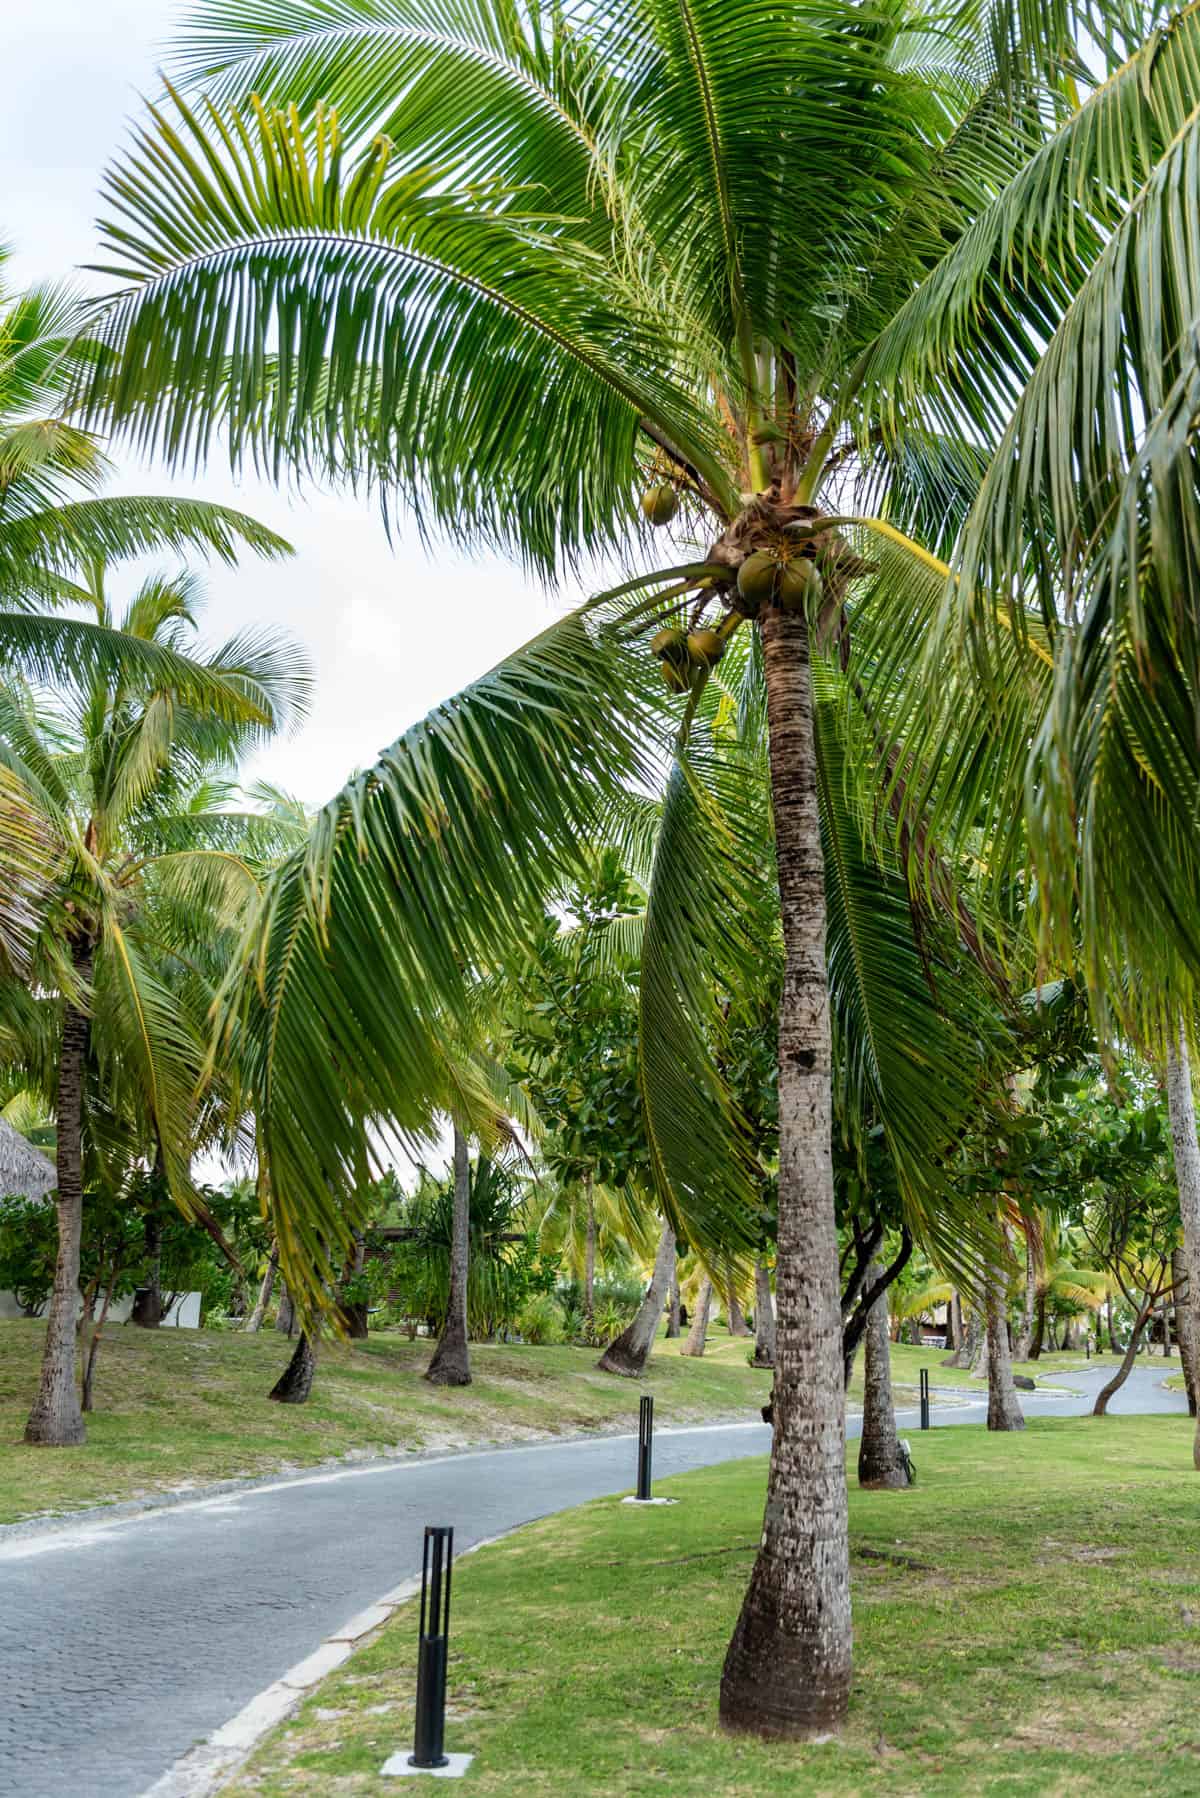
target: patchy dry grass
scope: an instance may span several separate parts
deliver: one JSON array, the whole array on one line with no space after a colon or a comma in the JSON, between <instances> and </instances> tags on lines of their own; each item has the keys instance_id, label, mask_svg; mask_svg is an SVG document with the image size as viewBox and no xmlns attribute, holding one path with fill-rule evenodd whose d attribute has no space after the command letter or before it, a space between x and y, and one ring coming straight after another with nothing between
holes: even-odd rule
<instances>
[{"instance_id":1,"label":"patchy dry grass","mask_svg":"<svg viewBox=\"0 0 1200 1798\"><path fill-rule=\"evenodd\" d=\"M908 1798L955 1798L966 1793L1092 1796L1200 1793L1200 1537L1200 1476L1191 1470L1191 1421L1185 1417L1037 1420L1019 1437L950 1429L920 1440L920 1484L909 1493L851 1493L856 1669L851 1715L839 1741L813 1747L768 1746L723 1735L714 1722L720 1663L746 1580L761 1517L764 1465L742 1462L660 1483L682 1501L675 1508L641 1512L605 1500L535 1525L463 1562L456 1576L448 1747L478 1756L462 1788L483 1798L625 1798L634 1790L688 1798L799 1798L886 1792ZM266 1742L230 1790L230 1798L384 1798L393 1785L377 1776L384 1757L411 1742L415 1621L410 1607Z\"/></svg>"},{"instance_id":2,"label":"patchy dry grass","mask_svg":"<svg viewBox=\"0 0 1200 1798\"><path fill-rule=\"evenodd\" d=\"M0 1321L0 1522L309 1464L333 1457L439 1449L636 1426L639 1391L653 1392L659 1422L675 1424L754 1416L770 1392L770 1374L747 1366L747 1345L716 1333L713 1353L700 1360L679 1357L675 1343L660 1343L643 1384L596 1372L596 1352L578 1348L472 1345L474 1383L463 1390L430 1387L422 1378L432 1345L387 1333L353 1345L324 1344L313 1399L304 1407L273 1405L266 1396L290 1354L290 1344L273 1330L256 1336L211 1331L112 1329L105 1336L98 1365L96 1411L88 1420L88 1444L81 1450L26 1449L20 1438L36 1386L44 1327L39 1321Z\"/></svg>"}]
</instances>

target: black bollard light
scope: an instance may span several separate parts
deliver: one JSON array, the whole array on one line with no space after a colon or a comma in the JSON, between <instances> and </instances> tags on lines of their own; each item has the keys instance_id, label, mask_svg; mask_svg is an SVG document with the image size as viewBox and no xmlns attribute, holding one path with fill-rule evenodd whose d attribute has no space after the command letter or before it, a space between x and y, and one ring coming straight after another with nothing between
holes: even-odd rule
<instances>
[{"instance_id":1,"label":"black bollard light","mask_svg":"<svg viewBox=\"0 0 1200 1798\"><path fill-rule=\"evenodd\" d=\"M445 1699L453 1537L453 1527L426 1526L424 1540L414 1750L407 1764L416 1769L437 1769L447 1766L449 1758L444 1751Z\"/></svg>"},{"instance_id":2,"label":"black bollard light","mask_svg":"<svg viewBox=\"0 0 1200 1798\"><path fill-rule=\"evenodd\" d=\"M920 1427L924 1432L931 1428L930 1415L929 1370L922 1368L920 1372Z\"/></svg>"},{"instance_id":3,"label":"black bollard light","mask_svg":"<svg viewBox=\"0 0 1200 1798\"><path fill-rule=\"evenodd\" d=\"M647 1502L651 1497L653 1414L653 1399L651 1395L641 1397L639 1416L637 1482L636 1497L638 1501Z\"/></svg>"}]
</instances>

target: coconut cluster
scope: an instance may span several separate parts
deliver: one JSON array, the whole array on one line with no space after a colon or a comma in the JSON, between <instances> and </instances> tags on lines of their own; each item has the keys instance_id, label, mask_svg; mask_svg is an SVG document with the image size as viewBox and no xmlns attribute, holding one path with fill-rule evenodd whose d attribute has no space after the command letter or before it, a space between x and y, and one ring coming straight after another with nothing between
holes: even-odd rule
<instances>
[{"instance_id":1,"label":"coconut cluster","mask_svg":"<svg viewBox=\"0 0 1200 1798\"><path fill-rule=\"evenodd\" d=\"M664 683L672 692L681 693L689 690L698 670L715 668L724 652L724 641L718 632L709 628L700 628L689 631L674 627L667 627L658 631L651 640L651 651L659 659Z\"/></svg>"},{"instance_id":2,"label":"coconut cluster","mask_svg":"<svg viewBox=\"0 0 1200 1798\"><path fill-rule=\"evenodd\" d=\"M754 619L765 605L776 605L787 611L800 611L819 604L823 590L823 579L815 559L802 548L783 545L754 550L740 565L731 604L746 619Z\"/></svg>"}]
</instances>

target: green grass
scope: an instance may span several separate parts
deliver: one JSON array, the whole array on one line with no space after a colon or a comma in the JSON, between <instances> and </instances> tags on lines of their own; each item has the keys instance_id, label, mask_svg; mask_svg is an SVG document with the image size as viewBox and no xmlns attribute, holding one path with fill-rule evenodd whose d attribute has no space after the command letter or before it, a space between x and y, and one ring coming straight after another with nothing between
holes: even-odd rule
<instances>
[{"instance_id":1,"label":"green grass","mask_svg":"<svg viewBox=\"0 0 1200 1798\"><path fill-rule=\"evenodd\" d=\"M1200 1536L1200 1476L1191 1470L1191 1420L1166 1417L1034 1422L1018 1437L957 1428L919 1439L919 1485L909 1493L850 1493L856 1660L851 1713L839 1741L819 1746L765 1745L724 1735L714 1721L721 1660L752 1562L763 1502L764 1464L744 1462L660 1483L680 1504L643 1513L607 1500L540 1523L462 1562L455 1575L448 1746L478 1757L461 1789L484 1798L626 1798L635 1791L679 1798L789 1798L884 1792L927 1798L969 1794L1200 1794ZM228 1798L382 1797L396 1788L377 1773L388 1753L411 1746L415 1619L410 1605L264 1744L228 1791Z\"/></svg>"},{"instance_id":2,"label":"green grass","mask_svg":"<svg viewBox=\"0 0 1200 1798\"><path fill-rule=\"evenodd\" d=\"M596 1372L596 1351L566 1347L472 1345L474 1383L467 1389L432 1388L422 1378L432 1345L385 1333L353 1346L324 1344L313 1397L304 1407L274 1405L266 1396L288 1358L291 1346L273 1330L252 1337L234 1333L114 1327L105 1335L98 1362L96 1404L84 1449L29 1449L20 1440L36 1385L45 1324L20 1320L0 1322L0 1523L245 1475L261 1474L339 1456L366 1455L395 1449L430 1450L635 1426L639 1391L654 1393L658 1421L666 1425L755 1415L770 1391L770 1374L747 1366L747 1345L718 1330L704 1359L679 1358L675 1343L660 1343L643 1384Z\"/></svg>"}]
</instances>

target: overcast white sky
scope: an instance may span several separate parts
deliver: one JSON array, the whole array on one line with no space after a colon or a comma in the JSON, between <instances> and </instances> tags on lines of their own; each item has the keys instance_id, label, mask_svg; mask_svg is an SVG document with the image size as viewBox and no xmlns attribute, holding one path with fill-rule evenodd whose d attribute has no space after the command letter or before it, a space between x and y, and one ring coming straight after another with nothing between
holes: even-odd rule
<instances>
[{"instance_id":1,"label":"overcast white sky","mask_svg":"<svg viewBox=\"0 0 1200 1798\"><path fill-rule=\"evenodd\" d=\"M322 802L433 704L460 688L548 622L564 601L550 598L509 564L439 555L432 576L419 542L405 540L392 552L372 504L317 493L297 500L248 479L236 489L226 466L213 465L198 478L174 480L160 470L137 468L126 454L120 486L129 492L177 490L240 505L273 527L297 547L294 559L274 567L247 560L237 571L211 570L205 636L218 640L247 622L283 625L307 646L317 679L311 718L298 736L266 747L250 769L313 802ZM142 95L154 93L162 46L183 6L164 0L0 0L0 46L4 61L5 106L0 111L0 234L17 252L8 272L12 286L60 276L96 258L94 222L99 179Z\"/></svg>"}]
</instances>

